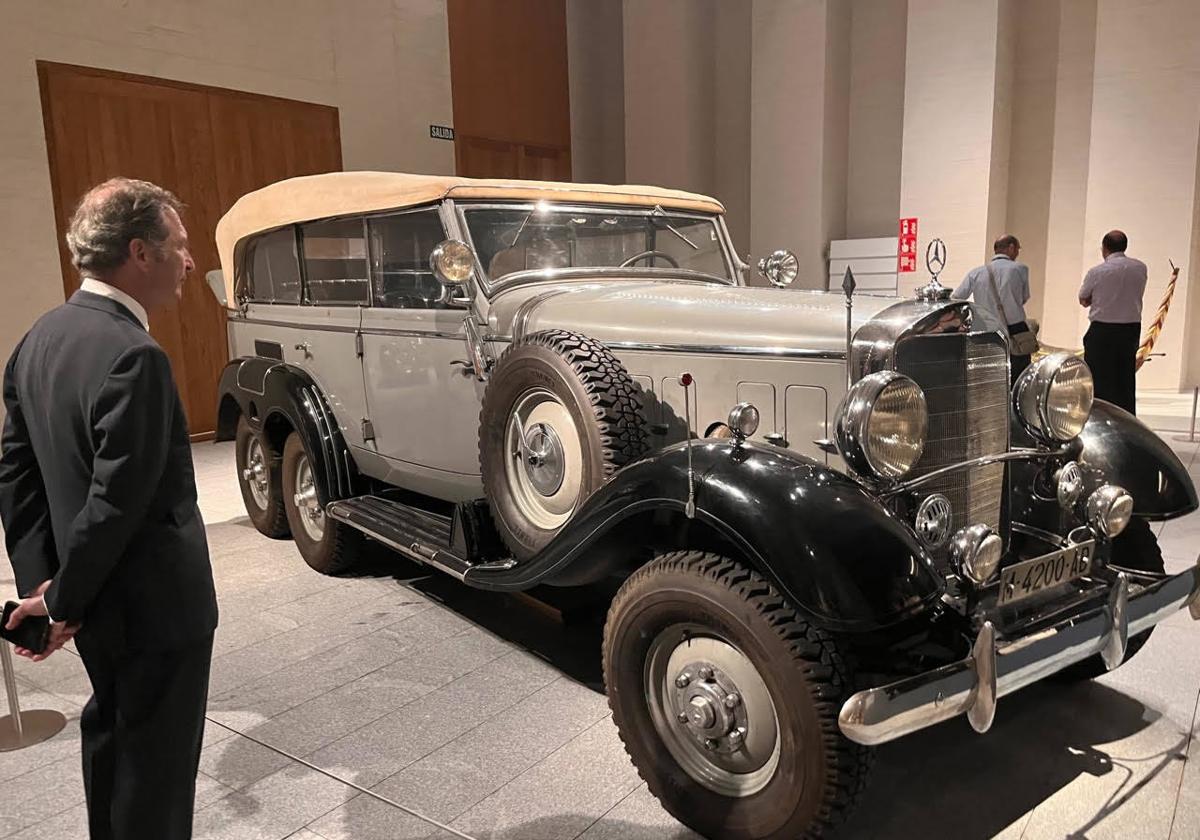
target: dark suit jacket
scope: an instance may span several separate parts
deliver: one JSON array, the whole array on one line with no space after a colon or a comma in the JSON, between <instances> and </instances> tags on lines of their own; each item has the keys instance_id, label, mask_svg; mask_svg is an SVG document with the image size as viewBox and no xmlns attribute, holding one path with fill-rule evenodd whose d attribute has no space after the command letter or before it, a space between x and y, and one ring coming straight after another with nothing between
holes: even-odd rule
<instances>
[{"instance_id":1,"label":"dark suit jacket","mask_svg":"<svg viewBox=\"0 0 1200 840\"><path fill-rule=\"evenodd\" d=\"M62 306L43 316L17 346L4 373L3 396L7 412L0 447L0 513L19 592L24 596L46 579L54 578L45 598L54 619L84 622L83 632L124 650L178 647L213 632L217 610L204 526L199 513L187 426L167 356L130 311L112 299L80 291Z\"/></svg>"}]
</instances>

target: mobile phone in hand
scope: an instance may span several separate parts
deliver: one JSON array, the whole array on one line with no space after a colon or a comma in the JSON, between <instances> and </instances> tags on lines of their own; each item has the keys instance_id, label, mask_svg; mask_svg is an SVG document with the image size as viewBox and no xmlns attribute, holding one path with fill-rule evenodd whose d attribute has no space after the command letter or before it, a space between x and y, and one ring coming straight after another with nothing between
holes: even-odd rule
<instances>
[{"instance_id":1,"label":"mobile phone in hand","mask_svg":"<svg viewBox=\"0 0 1200 840\"><path fill-rule=\"evenodd\" d=\"M16 646L27 649L35 653L40 653L44 651L48 643L50 628L50 619L45 616L32 616L24 618L20 624L13 630L6 629L11 613L19 607L19 602L9 601L5 604L0 622L0 638L7 640Z\"/></svg>"}]
</instances>

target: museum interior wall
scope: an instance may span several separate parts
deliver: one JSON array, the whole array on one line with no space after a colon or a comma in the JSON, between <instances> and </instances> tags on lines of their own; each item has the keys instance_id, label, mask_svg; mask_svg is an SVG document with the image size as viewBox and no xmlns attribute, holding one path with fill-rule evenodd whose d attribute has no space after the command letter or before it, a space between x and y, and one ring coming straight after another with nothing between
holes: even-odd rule
<instances>
[{"instance_id":1,"label":"museum interior wall","mask_svg":"<svg viewBox=\"0 0 1200 840\"><path fill-rule=\"evenodd\" d=\"M104 4L78 0L42 3L5 1L0 33L0 112L6 116L0 123L0 247L9 263L2 282L6 305L0 309L0 352L4 357L37 316L63 301L64 289L57 244L54 205L36 61L60 62L226 88L337 107L340 120L342 161L346 168L381 168L442 173L454 172L454 144L429 138L429 123L450 124L452 119L446 14L444 0L356 0L347 4L160 0L152 4Z\"/></svg>"},{"instance_id":2,"label":"museum interior wall","mask_svg":"<svg viewBox=\"0 0 1200 840\"><path fill-rule=\"evenodd\" d=\"M823 288L830 240L894 236L898 216L918 216L922 243L938 235L949 245L948 284L985 258L995 236L1008 230L1020 236L1034 287L1030 310L1050 344L1079 346L1087 314L1073 302L1082 272L1099 259L1098 239L1111 226L1128 230L1132 252L1150 265L1146 320L1153 316L1169 276L1168 257L1185 268L1155 358L1138 379L1144 387L1179 388L1200 379L1200 295L1190 294L1190 266L1200 260L1197 169L1200 134L1200 5L1190 0L704 0L521 0L519 19L537 19L542 33L562 28L561 44L521 48L498 36L472 43L460 67L490 68L483 111L462 108L475 83L453 83L452 11L472 7L470 0L355 0L306 4L167 1L136 7L65 0L51 4L6 2L0 37L4 123L0 136L0 242L34 284L8 279L10 303L0 315L0 352L6 352L32 318L61 300L53 207L36 60L75 64L258 93L338 108L343 167L433 172L463 171L463 144L486 134L481 171L504 174L511 145L534 150L535 177L565 170L577 181L648 182L712 193L725 202L734 239L744 259L784 246L797 252L803 268L799 286ZM542 125L500 106L517 91L540 101L558 118ZM434 124L457 127L459 143L430 138ZM497 61L497 53L529 52L532 62ZM923 274L901 275L899 290L906 294Z\"/></svg>"},{"instance_id":3,"label":"museum interior wall","mask_svg":"<svg viewBox=\"0 0 1200 840\"><path fill-rule=\"evenodd\" d=\"M1190 294L1189 267L1199 255L1196 178L1200 128L1200 4L1187 0L759 0L744 3L626 0L569 1L567 26L579 33L592 17L604 17L586 63L571 59L573 147L583 149L601 112L621 115L625 134L623 179L619 152L580 154L575 179L647 181L713 193L730 207L749 206L744 226L730 225L743 256L787 246L801 258L800 285L823 289L830 240L895 236L898 217L919 217L922 247L934 235L948 243L947 284L987 258L993 238L1007 231L1019 235L1031 274L1030 316L1041 319L1044 339L1054 345L1079 347L1087 316L1074 300L1083 273L1100 259L1098 240L1106 230L1119 226L1131 236L1131 252L1150 266L1145 321L1152 319L1170 278L1170 259L1184 267L1157 350L1166 352L1141 371L1142 387L1185 388L1200 380L1200 295ZM899 291L907 293L925 274L901 275ZM607 80L607 85L583 85L582 74ZM748 159L725 151L749 148ZM612 101L623 86L624 103Z\"/></svg>"}]
</instances>

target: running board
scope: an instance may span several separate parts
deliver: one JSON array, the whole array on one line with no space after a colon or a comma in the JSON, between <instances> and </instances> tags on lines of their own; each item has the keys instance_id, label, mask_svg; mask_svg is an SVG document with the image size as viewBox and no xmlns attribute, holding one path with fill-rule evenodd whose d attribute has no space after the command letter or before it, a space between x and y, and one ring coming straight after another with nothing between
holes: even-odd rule
<instances>
[{"instance_id":1,"label":"running board","mask_svg":"<svg viewBox=\"0 0 1200 840\"><path fill-rule=\"evenodd\" d=\"M452 552L452 519L378 496L362 496L333 502L326 507L326 515L365 534L369 537L417 561L434 567L460 580L464 580L468 571L485 566L499 570L509 568L514 564L512 560L485 564L474 564Z\"/></svg>"}]
</instances>

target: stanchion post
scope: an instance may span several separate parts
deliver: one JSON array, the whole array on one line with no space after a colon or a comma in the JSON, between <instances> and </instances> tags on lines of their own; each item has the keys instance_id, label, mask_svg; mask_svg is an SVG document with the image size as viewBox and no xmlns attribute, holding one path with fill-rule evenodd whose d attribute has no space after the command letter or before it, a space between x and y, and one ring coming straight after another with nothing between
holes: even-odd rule
<instances>
[{"instance_id":1,"label":"stanchion post","mask_svg":"<svg viewBox=\"0 0 1200 840\"><path fill-rule=\"evenodd\" d=\"M0 718L0 752L16 750L42 742L54 736L65 727L66 719L62 713L52 710L34 710L22 712L20 707L15 674L8 641L0 641L0 665L2 669L10 714Z\"/></svg>"},{"instance_id":2,"label":"stanchion post","mask_svg":"<svg viewBox=\"0 0 1200 840\"><path fill-rule=\"evenodd\" d=\"M24 735L21 712L10 648L8 642L0 641L0 663L2 663L3 675L11 723L11 727L14 731L18 741L23 740Z\"/></svg>"},{"instance_id":3,"label":"stanchion post","mask_svg":"<svg viewBox=\"0 0 1200 840\"><path fill-rule=\"evenodd\" d=\"M1191 415L1189 432L1186 436L1182 435L1176 435L1175 439L1179 441L1191 442L1195 442L1196 423L1198 404L1200 404L1200 385L1193 388L1193 407Z\"/></svg>"}]
</instances>

